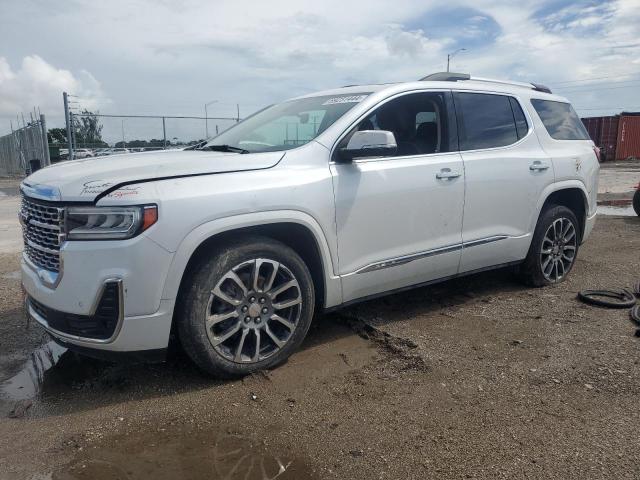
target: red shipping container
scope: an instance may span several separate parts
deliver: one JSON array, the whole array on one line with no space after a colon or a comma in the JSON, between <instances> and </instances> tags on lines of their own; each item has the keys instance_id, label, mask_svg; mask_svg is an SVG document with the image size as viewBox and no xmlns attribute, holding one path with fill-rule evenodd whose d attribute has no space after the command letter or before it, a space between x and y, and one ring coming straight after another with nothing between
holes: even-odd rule
<instances>
[{"instance_id":1,"label":"red shipping container","mask_svg":"<svg viewBox=\"0 0 640 480\"><path fill-rule=\"evenodd\" d=\"M620 116L618 131L617 147L615 156L616 160L622 160L630 158L640 159L640 114L626 114L624 112Z\"/></svg>"},{"instance_id":2,"label":"red shipping container","mask_svg":"<svg viewBox=\"0 0 640 480\"><path fill-rule=\"evenodd\" d=\"M619 115L613 116L591 117L582 119L583 123L595 145L600 148L602 161L610 161L616 159L616 151L618 136Z\"/></svg>"}]
</instances>

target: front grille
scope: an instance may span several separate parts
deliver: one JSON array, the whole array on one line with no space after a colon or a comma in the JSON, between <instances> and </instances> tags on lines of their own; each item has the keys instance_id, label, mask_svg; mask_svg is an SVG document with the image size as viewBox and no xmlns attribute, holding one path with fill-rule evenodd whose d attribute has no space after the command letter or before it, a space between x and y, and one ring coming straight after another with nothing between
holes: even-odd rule
<instances>
[{"instance_id":1,"label":"front grille","mask_svg":"<svg viewBox=\"0 0 640 480\"><path fill-rule=\"evenodd\" d=\"M63 333L75 336L100 340L105 340L113 336L120 317L119 292L118 282L110 282L106 285L94 314L90 316L67 313L49 308L30 297L29 302L32 309L42 318L46 321L49 327Z\"/></svg>"},{"instance_id":2,"label":"front grille","mask_svg":"<svg viewBox=\"0 0 640 480\"><path fill-rule=\"evenodd\" d=\"M63 231L63 209L58 207L23 196L20 214L23 227L24 253L37 266L49 271L58 273L60 269L60 251L61 235Z\"/></svg>"}]
</instances>

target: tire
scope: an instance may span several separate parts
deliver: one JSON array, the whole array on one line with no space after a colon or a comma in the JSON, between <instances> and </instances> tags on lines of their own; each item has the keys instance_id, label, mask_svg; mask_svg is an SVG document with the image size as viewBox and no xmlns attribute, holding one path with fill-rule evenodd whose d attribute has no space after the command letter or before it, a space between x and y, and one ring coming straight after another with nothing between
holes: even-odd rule
<instances>
[{"instance_id":1,"label":"tire","mask_svg":"<svg viewBox=\"0 0 640 480\"><path fill-rule=\"evenodd\" d=\"M582 301L589 304L609 308L616 308L620 309L625 308L630 308L635 305L637 300L634 294L629 290L623 289L621 290L583 290L578 293L578 298Z\"/></svg>"},{"instance_id":2,"label":"tire","mask_svg":"<svg viewBox=\"0 0 640 480\"><path fill-rule=\"evenodd\" d=\"M639 217L640 215L640 188L636 190L636 191L633 198L633 206L634 210Z\"/></svg>"},{"instance_id":3,"label":"tire","mask_svg":"<svg viewBox=\"0 0 640 480\"><path fill-rule=\"evenodd\" d=\"M243 376L281 364L300 346L308 331L313 317L315 300L313 282L308 268L296 252L282 243L266 237L252 236L216 247L216 252L203 257L190 276L179 311L178 330L181 343L188 356L204 371L213 376L227 378ZM258 272L257 285L255 279L256 264Z\"/></svg>"},{"instance_id":4,"label":"tire","mask_svg":"<svg viewBox=\"0 0 640 480\"><path fill-rule=\"evenodd\" d=\"M563 282L570 272L577 257L580 241L579 223L573 211L564 206L554 205L549 205L542 212L538 220L527 256L521 265L519 271L521 279L529 286L540 287ZM552 238L559 227L566 232L565 236L559 234L557 238ZM567 224L572 223L570 228ZM553 242L548 241L551 237Z\"/></svg>"}]
</instances>

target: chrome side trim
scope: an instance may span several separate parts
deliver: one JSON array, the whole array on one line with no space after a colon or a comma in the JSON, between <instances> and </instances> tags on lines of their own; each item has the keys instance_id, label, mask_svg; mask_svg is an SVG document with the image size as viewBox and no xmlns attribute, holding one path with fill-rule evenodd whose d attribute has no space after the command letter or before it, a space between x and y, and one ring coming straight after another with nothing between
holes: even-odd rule
<instances>
[{"instance_id":1,"label":"chrome side trim","mask_svg":"<svg viewBox=\"0 0 640 480\"><path fill-rule=\"evenodd\" d=\"M28 296L26 302L26 308L28 315L42 326L46 331L55 336L64 339L93 344L107 344L112 342L116 339L122 328L124 317L124 291L122 278L112 278L105 280L94 301L90 315L94 315L100 300L104 292L107 283L117 282L118 286L118 317L115 329L111 337L107 339L98 339L71 335L57 330L49 326L46 320L39 315L31 305Z\"/></svg>"},{"instance_id":2,"label":"chrome side trim","mask_svg":"<svg viewBox=\"0 0 640 480\"><path fill-rule=\"evenodd\" d=\"M466 248L482 245L510 238L518 238L505 235L498 235L479 239L443 247L408 255L393 258L367 265L349 274L343 275L343 277L354 274L361 274L405 264L417 260L441 254L448 253Z\"/></svg>"},{"instance_id":3,"label":"chrome side trim","mask_svg":"<svg viewBox=\"0 0 640 480\"><path fill-rule=\"evenodd\" d=\"M36 273L43 285L51 289L55 289L61 281L63 273L64 267L62 251L61 250L59 260L59 272L53 272L40 267L34 264L23 251L22 255L23 260L30 269Z\"/></svg>"},{"instance_id":4,"label":"chrome side trim","mask_svg":"<svg viewBox=\"0 0 640 480\"><path fill-rule=\"evenodd\" d=\"M488 237L474 240L466 242L463 242L463 248L467 248L475 246L483 245L489 243L502 240L509 238L514 238L516 237L511 237L507 235L498 235L496 236Z\"/></svg>"},{"instance_id":5,"label":"chrome side trim","mask_svg":"<svg viewBox=\"0 0 640 480\"><path fill-rule=\"evenodd\" d=\"M431 250L394 258L368 265L355 271L356 274L368 273L369 272L392 267L408 263L420 259L441 254L463 249L463 244L458 244L456 245L452 245Z\"/></svg>"}]
</instances>

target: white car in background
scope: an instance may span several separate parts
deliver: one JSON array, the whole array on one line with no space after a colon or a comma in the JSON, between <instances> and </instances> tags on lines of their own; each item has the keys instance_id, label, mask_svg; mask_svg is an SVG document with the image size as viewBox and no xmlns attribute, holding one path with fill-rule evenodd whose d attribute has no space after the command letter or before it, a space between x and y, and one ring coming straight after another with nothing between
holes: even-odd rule
<instances>
[{"instance_id":1,"label":"white car in background","mask_svg":"<svg viewBox=\"0 0 640 480\"><path fill-rule=\"evenodd\" d=\"M25 239L22 273L29 315L62 344L88 354L164 355L173 330L192 360L213 375L243 375L280 364L302 344L316 310L331 309L384 294L504 266L517 266L525 283L538 287L563 282L573 267L581 243L588 237L595 223L599 154L569 102L540 85L471 78L466 74L441 73L408 83L351 86L298 97L262 110L197 148L61 164L37 171L21 183L23 198L21 214Z\"/></svg>"},{"instance_id":2,"label":"white car in background","mask_svg":"<svg viewBox=\"0 0 640 480\"><path fill-rule=\"evenodd\" d=\"M114 155L119 154L131 153L129 149L125 148L110 148L101 153L102 156Z\"/></svg>"},{"instance_id":3,"label":"white car in background","mask_svg":"<svg viewBox=\"0 0 640 480\"><path fill-rule=\"evenodd\" d=\"M93 157L95 156L95 154L93 150L84 148L79 148L81 149L75 149L74 152L74 157L77 159L81 159Z\"/></svg>"}]
</instances>

